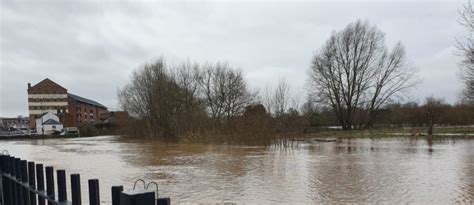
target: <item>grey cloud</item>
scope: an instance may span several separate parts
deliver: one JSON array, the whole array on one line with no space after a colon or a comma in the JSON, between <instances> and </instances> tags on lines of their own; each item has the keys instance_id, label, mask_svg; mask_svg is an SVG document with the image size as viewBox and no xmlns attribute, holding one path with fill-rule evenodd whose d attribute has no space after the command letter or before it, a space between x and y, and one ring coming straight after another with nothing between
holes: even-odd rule
<instances>
[{"instance_id":1,"label":"grey cloud","mask_svg":"<svg viewBox=\"0 0 474 205\"><path fill-rule=\"evenodd\" d=\"M463 30L457 24L457 11L463 0L441 2L428 2L367 1L307 2L173 2L75 1L71 2L55 1L2 1L0 11L0 76L0 116L13 116L27 113L26 82L37 83L47 76L68 88L70 92L99 101L113 109L117 108L116 91L126 83L133 69L162 55L171 63L189 59L193 61L227 61L233 65L242 68L251 86L255 89L262 88L284 76L291 85L297 98L304 98L306 74L312 55L326 40L333 30L337 30L357 19L366 19L382 28L387 34L387 44L392 45L399 41L405 45L411 63L419 68L423 83L411 93L411 98L418 100L429 94L443 96L450 102L455 102L460 88L458 77L454 74L458 69L456 57L446 50L451 49L454 37Z\"/></svg>"}]
</instances>

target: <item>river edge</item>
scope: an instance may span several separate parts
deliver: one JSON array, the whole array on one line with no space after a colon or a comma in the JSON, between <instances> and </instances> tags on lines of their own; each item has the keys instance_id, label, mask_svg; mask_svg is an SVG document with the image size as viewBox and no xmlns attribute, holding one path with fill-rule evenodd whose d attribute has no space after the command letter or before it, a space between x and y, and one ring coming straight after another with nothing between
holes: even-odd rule
<instances>
[{"instance_id":1,"label":"river edge","mask_svg":"<svg viewBox=\"0 0 474 205\"><path fill-rule=\"evenodd\" d=\"M326 131L314 133L301 133L297 134L293 133L289 134L277 134L281 136L276 138L275 140L296 142L301 141L310 141L329 142L350 139L358 139L371 138L375 139L386 138L398 138L421 139L474 139L474 132L469 132L457 133L453 132L451 133L441 132L429 135L425 132L382 132L379 130L358 130L356 131ZM17 140L26 140L49 139L80 138L87 138L105 136L103 135L86 136L68 135L18 135L14 136L0 136L0 141ZM112 135L126 139L145 139L145 137L132 137L121 135ZM183 142L176 142L182 144L219 144L217 143L205 143Z\"/></svg>"},{"instance_id":2,"label":"river edge","mask_svg":"<svg viewBox=\"0 0 474 205\"><path fill-rule=\"evenodd\" d=\"M103 135L91 136L86 136L68 135L16 135L14 136L0 136L0 141L16 140L23 139L30 139L34 140L39 139L54 139L71 138L81 138L96 137L101 136Z\"/></svg>"}]
</instances>

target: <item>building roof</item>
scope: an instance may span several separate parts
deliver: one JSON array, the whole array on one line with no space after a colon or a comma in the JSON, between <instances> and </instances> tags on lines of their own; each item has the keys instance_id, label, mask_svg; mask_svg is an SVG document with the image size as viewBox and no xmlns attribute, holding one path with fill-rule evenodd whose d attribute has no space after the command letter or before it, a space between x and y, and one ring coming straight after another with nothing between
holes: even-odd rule
<instances>
[{"instance_id":1,"label":"building roof","mask_svg":"<svg viewBox=\"0 0 474 205\"><path fill-rule=\"evenodd\" d=\"M72 98L73 100L88 104L103 108L107 109L107 107L97 102L80 96L69 93L68 92L68 97Z\"/></svg>"},{"instance_id":2,"label":"building roof","mask_svg":"<svg viewBox=\"0 0 474 205\"><path fill-rule=\"evenodd\" d=\"M44 117L45 115L50 114L54 116L59 118L59 116L58 115L48 111L45 112L35 119L40 119Z\"/></svg>"},{"instance_id":3,"label":"building roof","mask_svg":"<svg viewBox=\"0 0 474 205\"><path fill-rule=\"evenodd\" d=\"M61 125L61 123L53 119L49 119L41 124L45 125Z\"/></svg>"},{"instance_id":4,"label":"building roof","mask_svg":"<svg viewBox=\"0 0 474 205\"><path fill-rule=\"evenodd\" d=\"M62 91L67 92L67 89L63 87L57 83L53 81L48 78L46 78L44 79L38 83L28 88L28 91L34 91L39 89L44 86L46 86L48 85L57 89L64 90ZM29 83L28 85L30 85Z\"/></svg>"}]
</instances>

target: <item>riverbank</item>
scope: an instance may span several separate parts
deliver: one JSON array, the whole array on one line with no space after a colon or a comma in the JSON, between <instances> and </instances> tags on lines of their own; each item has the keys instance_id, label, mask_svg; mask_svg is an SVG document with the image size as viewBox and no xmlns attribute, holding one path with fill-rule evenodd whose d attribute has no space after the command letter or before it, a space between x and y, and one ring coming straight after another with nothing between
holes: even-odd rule
<instances>
[{"instance_id":1,"label":"riverbank","mask_svg":"<svg viewBox=\"0 0 474 205\"><path fill-rule=\"evenodd\" d=\"M348 131L342 130L320 130L315 132L307 133L298 132L280 133L275 134L274 142L295 141L308 141L321 139L321 141L334 141L342 139L373 138L395 138L399 137L416 138L424 138L428 137L441 138L453 138L474 139L474 126L467 126L465 127L438 127L434 129L434 134L430 137L426 132L426 128L418 127L394 128L384 128L360 130L352 130ZM90 137L102 136L103 134L98 135L85 136L69 135L24 135L4 136L0 136L0 140L32 139L54 139L67 138ZM200 143L183 141L178 143L191 144L222 144L218 142L212 142ZM143 137L129 137L125 136L126 139L138 139Z\"/></svg>"}]
</instances>

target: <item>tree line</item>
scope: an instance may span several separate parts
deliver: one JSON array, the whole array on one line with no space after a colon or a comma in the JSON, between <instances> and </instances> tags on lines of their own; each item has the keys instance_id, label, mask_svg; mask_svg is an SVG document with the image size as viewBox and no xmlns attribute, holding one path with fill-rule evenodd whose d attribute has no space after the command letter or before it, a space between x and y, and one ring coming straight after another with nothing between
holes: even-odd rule
<instances>
[{"instance_id":1,"label":"tree line","mask_svg":"<svg viewBox=\"0 0 474 205\"><path fill-rule=\"evenodd\" d=\"M184 62L176 66L166 64L164 58L160 58L155 62L144 66L133 73L131 82L119 91L119 102L123 109L128 112L132 119L130 125L129 134L140 136L156 137L168 140L184 140L196 142L219 140L225 142L242 140L232 135L244 136L250 138L258 134L260 139L264 140L264 135L271 134L268 122L269 117L264 107L256 105L256 93L250 91L241 70L233 67L226 63L219 62L202 64Z\"/></svg>"},{"instance_id":2,"label":"tree line","mask_svg":"<svg viewBox=\"0 0 474 205\"><path fill-rule=\"evenodd\" d=\"M473 124L473 106L467 103L456 105L449 105L441 99L429 96L422 105L413 102L400 103L405 95L419 82L416 73L416 68L408 63L404 46L400 42L390 49L385 43L385 33L375 26L366 21L359 20L348 25L340 31L334 31L322 47L314 54L308 73L308 91L307 101L301 106L291 98L291 86L282 78L275 87L266 89L262 92L252 91L244 78L242 70L225 62L205 63L201 64L187 61L175 65L167 64L163 57L134 71L129 83L118 92L119 102L122 107L131 117L125 132L129 135L155 137L168 140L177 141L236 143L269 143L282 136L282 133L303 132L317 128L335 126L345 130L358 129L366 129L383 126L427 126L430 133L435 124L464 125ZM460 47L463 52L466 47ZM468 64L473 61L462 62Z\"/></svg>"}]
</instances>

